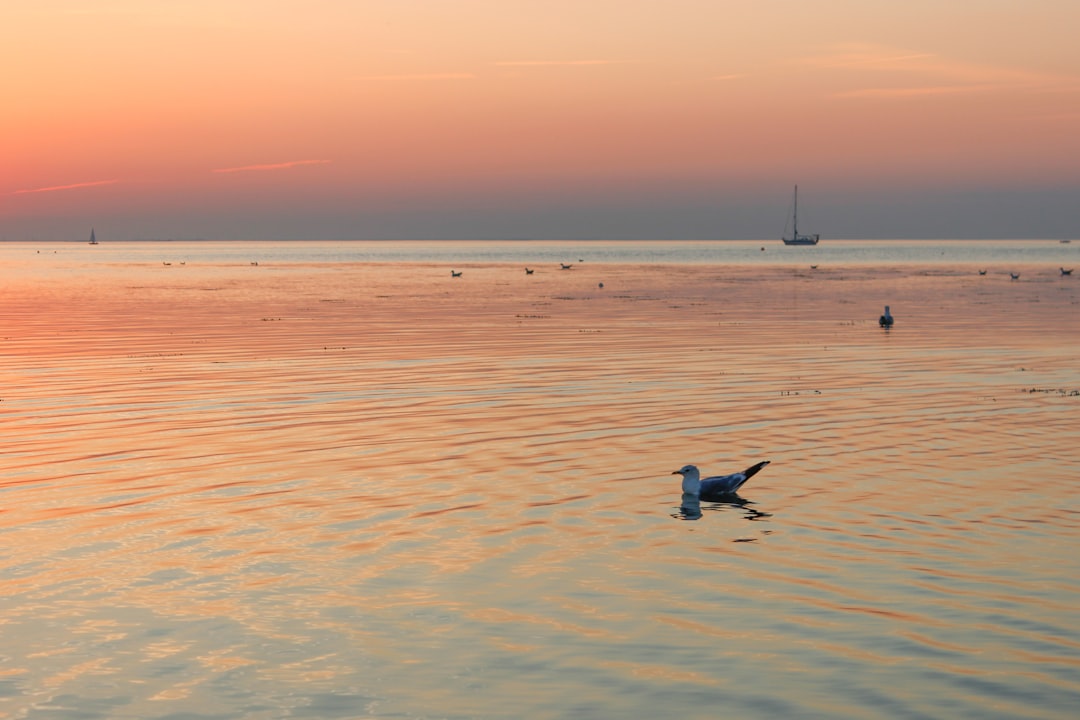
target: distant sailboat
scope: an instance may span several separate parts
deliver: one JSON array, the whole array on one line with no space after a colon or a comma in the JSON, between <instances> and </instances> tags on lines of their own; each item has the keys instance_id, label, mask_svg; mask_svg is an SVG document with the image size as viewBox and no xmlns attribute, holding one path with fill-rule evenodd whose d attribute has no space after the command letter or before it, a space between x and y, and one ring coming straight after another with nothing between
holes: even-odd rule
<instances>
[{"instance_id":1,"label":"distant sailboat","mask_svg":"<svg viewBox=\"0 0 1080 720\"><path fill-rule=\"evenodd\" d=\"M95 232L93 228L92 229L91 234L89 242L90 245L95 245L99 244L96 238Z\"/></svg>"},{"instance_id":2,"label":"distant sailboat","mask_svg":"<svg viewBox=\"0 0 1080 720\"><path fill-rule=\"evenodd\" d=\"M799 235L797 227L797 211L798 207L797 188L796 184L794 194L793 231L791 237L782 236L782 240L785 245L817 245L820 239L820 234L804 235Z\"/></svg>"}]
</instances>

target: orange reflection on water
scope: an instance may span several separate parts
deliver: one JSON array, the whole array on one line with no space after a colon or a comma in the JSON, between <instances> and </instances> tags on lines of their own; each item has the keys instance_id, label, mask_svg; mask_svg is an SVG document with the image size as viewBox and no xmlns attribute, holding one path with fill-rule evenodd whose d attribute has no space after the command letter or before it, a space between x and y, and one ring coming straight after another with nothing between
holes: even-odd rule
<instances>
[{"instance_id":1,"label":"orange reflection on water","mask_svg":"<svg viewBox=\"0 0 1080 720\"><path fill-rule=\"evenodd\" d=\"M1075 568L1070 542L1079 532L1072 475L1078 438L1075 355L1077 286L1049 279L1012 284L956 267L925 275L915 268L837 268L815 273L791 267L589 266L522 277L519 267L475 266L457 279L433 265L117 266L84 276L61 269L15 284L3 307L5 448L0 484L4 595L17 600L7 616L29 628L39 615L80 630L105 657L49 655L31 632L12 640L27 652L19 675L41 688L84 688L102 676L144 683L137 697L157 703L202 697L214 680L247 668L260 682L334 684L361 666L407 664L447 702L457 702L429 658L450 651L479 668L525 655L574 675L567 643L604 671L649 682L712 686L693 664L719 637L734 657L776 657L787 649L791 668L814 668L823 654L839 660L908 666L908 646L965 656L940 663L957 669L986 646L983 603L1016 620L1020 637L1039 635L1018 622L1036 604L1051 628L1071 626L1076 588L1057 579L1059 568ZM774 461L744 491L756 512L705 505L698 523L672 522L680 491L669 473L689 461L715 473L738 469L759 458ZM1017 662L1065 663L1064 653L1011 647L997 636L995 650ZM179 677L147 676L129 657L183 664ZM718 601L725 612L747 601L759 612L732 627L716 619ZM1034 600L1012 589L1027 572L1047 583ZM875 323L884 297L898 322L887 334ZM139 625L156 621L176 639L143 638ZM383 692L406 695L412 679L392 676ZM640 654L657 646L669 653L660 660ZM957 615L976 616L959 632Z\"/></svg>"}]
</instances>

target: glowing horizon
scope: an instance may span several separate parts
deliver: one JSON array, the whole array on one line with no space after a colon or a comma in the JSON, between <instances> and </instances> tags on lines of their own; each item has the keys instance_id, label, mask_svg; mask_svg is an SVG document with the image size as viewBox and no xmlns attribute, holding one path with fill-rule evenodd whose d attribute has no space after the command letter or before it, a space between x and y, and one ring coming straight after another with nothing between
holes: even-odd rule
<instances>
[{"instance_id":1,"label":"glowing horizon","mask_svg":"<svg viewBox=\"0 0 1080 720\"><path fill-rule=\"evenodd\" d=\"M1071 36L1080 19L1076 4L1039 0L1020 7L986 7L969 0L942 7L867 7L831 0L808 7L789 1L703 5L691 0L628 7L614 0L486 3L472 0L409 9L389 0L362 4L328 0L317 11L260 5L252 0L196 1L166 9L133 0L53 0L7 11L0 30L0 61L21 71L6 84L0 134L5 144L5 173L0 179L0 238L82 235L82 225L108 226L117 236L324 237L774 237L782 228L791 184L800 183L809 219L827 237L999 235L1072 236L1080 190L1080 50Z\"/></svg>"}]
</instances>

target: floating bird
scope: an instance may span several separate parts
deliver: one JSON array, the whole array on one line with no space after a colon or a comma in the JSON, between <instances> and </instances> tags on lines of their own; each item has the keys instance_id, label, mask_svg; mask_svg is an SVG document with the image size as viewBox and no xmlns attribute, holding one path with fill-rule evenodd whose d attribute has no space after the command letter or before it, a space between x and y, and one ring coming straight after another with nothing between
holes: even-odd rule
<instances>
[{"instance_id":1,"label":"floating bird","mask_svg":"<svg viewBox=\"0 0 1080 720\"><path fill-rule=\"evenodd\" d=\"M1066 269L1062 267L1059 269L1062 276L1066 276L1071 275L1073 270L1070 268L1071 269Z\"/></svg>"},{"instance_id":2,"label":"floating bird","mask_svg":"<svg viewBox=\"0 0 1080 720\"><path fill-rule=\"evenodd\" d=\"M258 262L257 261L253 261L249 264L253 266L258 266Z\"/></svg>"},{"instance_id":3,"label":"floating bird","mask_svg":"<svg viewBox=\"0 0 1080 720\"><path fill-rule=\"evenodd\" d=\"M816 264L812 265L809 267L813 270L816 270L818 267L818 265Z\"/></svg>"},{"instance_id":4,"label":"floating bird","mask_svg":"<svg viewBox=\"0 0 1080 720\"><path fill-rule=\"evenodd\" d=\"M171 262L164 262L164 260L162 264L165 266L170 266L171 264Z\"/></svg>"},{"instance_id":5,"label":"floating bird","mask_svg":"<svg viewBox=\"0 0 1080 720\"><path fill-rule=\"evenodd\" d=\"M561 269L566 270L568 270L572 268L572 264L570 264L560 263Z\"/></svg>"},{"instance_id":6,"label":"floating bird","mask_svg":"<svg viewBox=\"0 0 1080 720\"><path fill-rule=\"evenodd\" d=\"M705 498L729 496L734 495L737 491L747 480L769 464L769 460L758 463L741 472L723 476L718 476L701 479L698 468L694 465L687 465L671 474L682 475L682 490L684 494L694 495Z\"/></svg>"},{"instance_id":7,"label":"floating bird","mask_svg":"<svg viewBox=\"0 0 1080 720\"><path fill-rule=\"evenodd\" d=\"M983 269L981 270L979 270L978 273L980 276L984 276L987 274L987 270Z\"/></svg>"},{"instance_id":8,"label":"floating bird","mask_svg":"<svg viewBox=\"0 0 1080 720\"><path fill-rule=\"evenodd\" d=\"M525 269L525 273L528 275L532 275L534 272L534 270L527 267Z\"/></svg>"},{"instance_id":9,"label":"floating bird","mask_svg":"<svg viewBox=\"0 0 1080 720\"><path fill-rule=\"evenodd\" d=\"M1020 276L1020 273L1014 273L1010 272L1010 276L1012 280L1018 280Z\"/></svg>"},{"instance_id":10,"label":"floating bird","mask_svg":"<svg viewBox=\"0 0 1080 720\"><path fill-rule=\"evenodd\" d=\"M455 271L451 270L451 276L454 277L461 277L463 271Z\"/></svg>"},{"instance_id":11,"label":"floating bird","mask_svg":"<svg viewBox=\"0 0 1080 720\"><path fill-rule=\"evenodd\" d=\"M884 310L884 314L881 315L879 319L879 325L884 328L888 328L892 327L894 323L894 319L890 312L890 308L887 304Z\"/></svg>"}]
</instances>

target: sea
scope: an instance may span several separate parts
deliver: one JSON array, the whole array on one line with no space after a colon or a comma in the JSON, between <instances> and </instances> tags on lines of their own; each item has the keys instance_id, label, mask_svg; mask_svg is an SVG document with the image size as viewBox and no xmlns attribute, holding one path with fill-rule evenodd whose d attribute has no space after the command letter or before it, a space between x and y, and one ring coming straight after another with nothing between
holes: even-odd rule
<instances>
[{"instance_id":1,"label":"sea","mask_svg":"<svg viewBox=\"0 0 1080 720\"><path fill-rule=\"evenodd\" d=\"M525 719L694 718L1073 718L1080 707L1080 273L1080 240L823 241L816 247L785 247L778 241L510 241L110 242L102 232L99 243L0 242L0 718L209 720L292 718ZM737 471L770 460L736 495L710 502L683 495L676 470L692 462L707 476ZM896 324L878 324L887 304Z\"/></svg>"}]
</instances>

